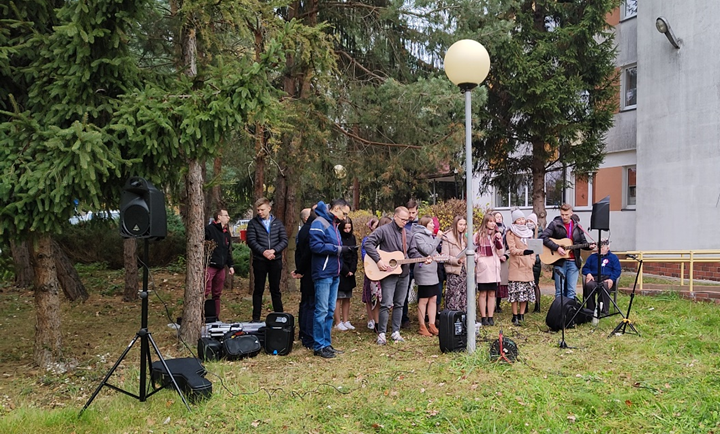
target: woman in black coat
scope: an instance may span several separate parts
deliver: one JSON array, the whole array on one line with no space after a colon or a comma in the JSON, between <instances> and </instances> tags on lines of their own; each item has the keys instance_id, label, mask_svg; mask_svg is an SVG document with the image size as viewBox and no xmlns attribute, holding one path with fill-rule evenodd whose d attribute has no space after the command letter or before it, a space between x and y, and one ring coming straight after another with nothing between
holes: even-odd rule
<instances>
[{"instance_id":1,"label":"woman in black coat","mask_svg":"<svg viewBox=\"0 0 720 434\"><path fill-rule=\"evenodd\" d=\"M349 321L350 304L353 288L356 288L356 275L358 260L357 243L356 238L353 233L353 225L352 221L349 217L339 226L342 244L351 248L348 252L342 255L342 261L336 306L334 316L335 324L335 328L343 331L356 329Z\"/></svg>"}]
</instances>

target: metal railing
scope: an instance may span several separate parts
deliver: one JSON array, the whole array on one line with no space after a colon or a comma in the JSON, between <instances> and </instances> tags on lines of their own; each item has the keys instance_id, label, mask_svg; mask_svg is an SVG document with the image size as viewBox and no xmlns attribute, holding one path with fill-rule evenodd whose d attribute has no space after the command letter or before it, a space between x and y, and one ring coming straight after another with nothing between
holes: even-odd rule
<instances>
[{"instance_id":1,"label":"metal railing","mask_svg":"<svg viewBox=\"0 0 720 434\"><path fill-rule=\"evenodd\" d=\"M689 291L693 293L694 277L694 265L697 263L720 263L720 250L659 250L655 251L629 251L613 252L621 258L628 254L634 255L646 263L680 263L680 286L685 286L685 265L688 264L689 270L688 276L689 284ZM639 286L639 290L643 290L643 270L641 270L638 277ZM635 259L624 258L619 260L622 263L636 263Z\"/></svg>"}]
</instances>

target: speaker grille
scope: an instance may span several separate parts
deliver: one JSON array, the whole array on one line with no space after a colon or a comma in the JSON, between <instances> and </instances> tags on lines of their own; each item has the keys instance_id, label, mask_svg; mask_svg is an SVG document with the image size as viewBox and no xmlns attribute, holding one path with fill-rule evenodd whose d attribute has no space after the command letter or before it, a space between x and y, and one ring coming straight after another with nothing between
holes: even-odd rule
<instances>
[{"instance_id":1,"label":"speaker grille","mask_svg":"<svg viewBox=\"0 0 720 434\"><path fill-rule=\"evenodd\" d=\"M140 237L148 233L150 225L150 215L146 202L140 198L134 198L124 210L124 217L122 222L125 232L133 236Z\"/></svg>"}]
</instances>

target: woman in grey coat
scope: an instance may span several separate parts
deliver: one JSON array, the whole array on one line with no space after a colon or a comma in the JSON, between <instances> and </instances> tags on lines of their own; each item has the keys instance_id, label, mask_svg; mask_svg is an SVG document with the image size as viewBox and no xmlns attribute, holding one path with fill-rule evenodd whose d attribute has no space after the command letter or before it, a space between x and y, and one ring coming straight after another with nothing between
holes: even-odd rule
<instances>
[{"instance_id":1,"label":"woman in grey coat","mask_svg":"<svg viewBox=\"0 0 720 434\"><path fill-rule=\"evenodd\" d=\"M418 321L420 325L419 334L426 336L438 335L440 331L435 327L434 320L436 316L438 288L439 281L437 270L438 265L431 257L438 255L437 249L443 235L442 231L438 231L437 237L433 236L435 226L431 217L426 215L421 218L417 225L413 226L408 252L408 258L428 258L423 262L417 264L414 269L414 278L418 288ZM426 327L425 321L426 313L430 321Z\"/></svg>"}]
</instances>

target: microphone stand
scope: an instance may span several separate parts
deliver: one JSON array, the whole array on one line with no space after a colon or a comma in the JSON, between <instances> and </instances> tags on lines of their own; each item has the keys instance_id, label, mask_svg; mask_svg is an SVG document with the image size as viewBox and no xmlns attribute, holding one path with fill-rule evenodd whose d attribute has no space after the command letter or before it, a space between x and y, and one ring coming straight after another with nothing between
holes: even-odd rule
<instances>
[{"instance_id":1,"label":"microphone stand","mask_svg":"<svg viewBox=\"0 0 720 434\"><path fill-rule=\"evenodd\" d=\"M643 264L643 260L632 256L632 258L639 262L638 268L632 291L630 295L630 301L628 307L627 313L615 328L608 336L608 338L616 334L625 334L628 326L631 328L632 332L629 332L640 336L640 334L633 324L633 323L630 319L630 314L636 290L638 280Z\"/></svg>"},{"instance_id":2,"label":"microphone stand","mask_svg":"<svg viewBox=\"0 0 720 434\"><path fill-rule=\"evenodd\" d=\"M566 349L570 349L574 348L567 345L565 341L566 320L564 304L565 305L564 299L565 279L565 275L560 271L558 267L555 267L554 270L557 279L559 279L561 291L560 293L561 303L561 310L562 330L561 339L559 343L559 348Z\"/></svg>"}]
</instances>

